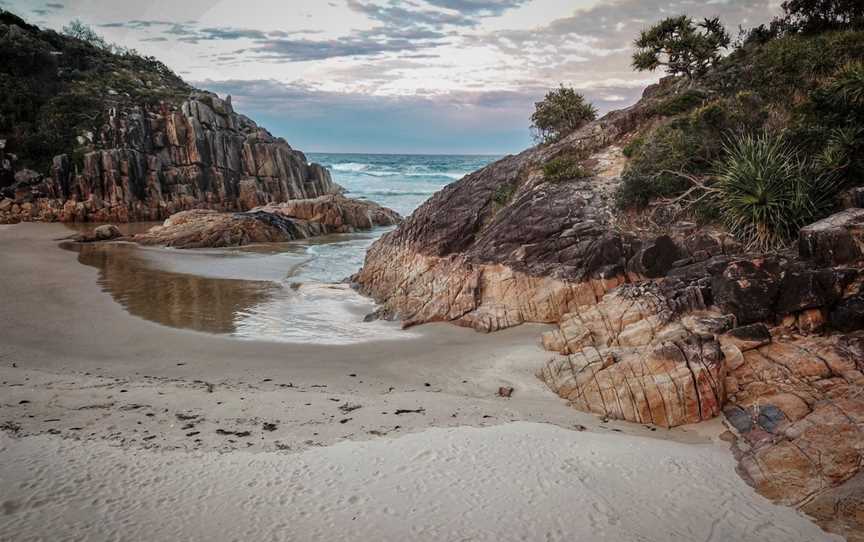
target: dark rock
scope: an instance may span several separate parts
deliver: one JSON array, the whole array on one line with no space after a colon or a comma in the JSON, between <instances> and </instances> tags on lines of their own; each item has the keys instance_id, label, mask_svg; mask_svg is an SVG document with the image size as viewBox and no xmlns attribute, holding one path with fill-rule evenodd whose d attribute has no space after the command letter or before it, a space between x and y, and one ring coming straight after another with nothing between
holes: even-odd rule
<instances>
[{"instance_id":1,"label":"dark rock","mask_svg":"<svg viewBox=\"0 0 864 542\"><path fill-rule=\"evenodd\" d=\"M757 421L758 425L767 432L771 433L786 419L783 411L773 405L761 405L758 412Z\"/></svg>"},{"instance_id":2,"label":"dark rock","mask_svg":"<svg viewBox=\"0 0 864 542\"><path fill-rule=\"evenodd\" d=\"M840 331L847 332L851 332L864 329L864 292L859 292L858 294L840 301L829 313L829 322L831 326Z\"/></svg>"},{"instance_id":3,"label":"dark rock","mask_svg":"<svg viewBox=\"0 0 864 542\"><path fill-rule=\"evenodd\" d=\"M645 245L630 259L627 265L627 270L629 274L645 278L659 278L664 276L672 269L674 264L681 256L681 250L670 237L664 235Z\"/></svg>"},{"instance_id":4,"label":"dark rock","mask_svg":"<svg viewBox=\"0 0 864 542\"><path fill-rule=\"evenodd\" d=\"M857 271L850 269L810 269L799 268L786 271L782 280L778 298L775 305L776 312L780 314L788 314L812 308L827 307L837 302L843 295L845 289L857 276Z\"/></svg>"},{"instance_id":5,"label":"dark rock","mask_svg":"<svg viewBox=\"0 0 864 542\"><path fill-rule=\"evenodd\" d=\"M750 432L753 428L753 421L749 412L736 405L727 405L723 412L726 419L740 434L745 434Z\"/></svg>"},{"instance_id":6,"label":"dark rock","mask_svg":"<svg viewBox=\"0 0 864 542\"><path fill-rule=\"evenodd\" d=\"M762 323L756 323L732 329L721 338L721 342L725 344L732 344L744 352L763 346L770 343L772 339L770 331L766 325Z\"/></svg>"},{"instance_id":7,"label":"dark rock","mask_svg":"<svg viewBox=\"0 0 864 542\"><path fill-rule=\"evenodd\" d=\"M799 253L802 258L815 261L818 265L833 266L854 263L864 258L864 209L854 208L845 210L801 229L799 236Z\"/></svg>"},{"instance_id":8,"label":"dark rock","mask_svg":"<svg viewBox=\"0 0 864 542\"><path fill-rule=\"evenodd\" d=\"M734 314L740 325L766 320L773 316L773 307L780 288L779 270L778 262L770 259L756 259L752 260L737 260L730 263L721 275L712 278L713 303L727 313Z\"/></svg>"},{"instance_id":9,"label":"dark rock","mask_svg":"<svg viewBox=\"0 0 864 542\"><path fill-rule=\"evenodd\" d=\"M514 387L509 387L503 386L499 388L497 393L499 397L510 398L514 391Z\"/></svg>"}]
</instances>

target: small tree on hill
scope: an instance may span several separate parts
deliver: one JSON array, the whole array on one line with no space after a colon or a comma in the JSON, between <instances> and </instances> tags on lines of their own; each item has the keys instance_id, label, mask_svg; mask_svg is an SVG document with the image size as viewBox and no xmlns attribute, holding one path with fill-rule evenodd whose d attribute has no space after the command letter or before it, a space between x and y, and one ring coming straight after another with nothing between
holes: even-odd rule
<instances>
[{"instance_id":1,"label":"small tree on hill","mask_svg":"<svg viewBox=\"0 0 864 542\"><path fill-rule=\"evenodd\" d=\"M668 73L675 75L684 75L691 81L705 75L710 68L719 61L721 50L729 46L732 39L718 18L707 19L697 24L688 16L666 18L649 29L642 31L635 44L638 50L633 56L633 67L640 71L653 71L664 65Z\"/></svg>"},{"instance_id":2,"label":"small tree on hill","mask_svg":"<svg viewBox=\"0 0 864 542\"><path fill-rule=\"evenodd\" d=\"M94 29L77 18L61 29L64 35L80 40L101 49L106 50L110 49L110 46L103 37L98 34Z\"/></svg>"},{"instance_id":3,"label":"small tree on hill","mask_svg":"<svg viewBox=\"0 0 864 542\"><path fill-rule=\"evenodd\" d=\"M542 101L535 103L535 110L531 117L531 126L535 139L543 143L554 143L597 118L597 112L593 105L586 101L584 97L573 89L562 84L559 88L548 92Z\"/></svg>"}]
</instances>

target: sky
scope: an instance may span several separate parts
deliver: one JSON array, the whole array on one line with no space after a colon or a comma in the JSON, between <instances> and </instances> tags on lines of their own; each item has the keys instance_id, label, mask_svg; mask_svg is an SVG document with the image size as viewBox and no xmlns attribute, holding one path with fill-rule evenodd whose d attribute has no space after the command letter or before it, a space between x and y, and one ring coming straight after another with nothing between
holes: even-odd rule
<instances>
[{"instance_id":1,"label":"sky","mask_svg":"<svg viewBox=\"0 0 864 542\"><path fill-rule=\"evenodd\" d=\"M159 58L191 84L232 98L235 108L304 152L341 152L503 154L517 152L531 145L529 126L534 103L559 83L575 87L603 113L635 103L645 86L656 82L664 73L634 72L629 65L633 41L640 30L663 18L684 13L696 17L719 16L733 32L768 21L779 12L779 0L209 0L0 0L0 6L42 27L58 29L77 18L90 25L110 41Z\"/></svg>"}]
</instances>

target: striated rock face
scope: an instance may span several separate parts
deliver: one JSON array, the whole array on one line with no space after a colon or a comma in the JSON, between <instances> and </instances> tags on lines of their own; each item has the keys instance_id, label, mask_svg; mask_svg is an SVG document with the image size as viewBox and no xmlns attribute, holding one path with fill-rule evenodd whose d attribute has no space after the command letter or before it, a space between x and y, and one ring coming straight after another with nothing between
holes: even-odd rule
<instances>
[{"instance_id":1,"label":"striated rock face","mask_svg":"<svg viewBox=\"0 0 864 542\"><path fill-rule=\"evenodd\" d=\"M619 148L608 152L608 147L630 130L645 113L640 107L608 115L556 145L536 148L503 159L446 187L421 206L406 222L374 244L355 280L363 290L408 324L447 320L489 332L527 322L554 322L577 306L593 302L624 280L626 264L640 248L637 238L612 231L608 226L611 191L604 188L620 173L622 161ZM598 154L593 163L595 177L568 182L547 182L540 171L542 164L556 156Z\"/></svg>"},{"instance_id":2,"label":"striated rock face","mask_svg":"<svg viewBox=\"0 0 864 542\"><path fill-rule=\"evenodd\" d=\"M0 190L0 223L33 220L115 222L163 219L181 210L202 208L224 211L245 211L258 206L337 193L340 189L321 166L307 163L306 157L247 118L234 112L230 103L208 93L194 93L181 107L175 108L166 105L151 109L111 110L98 138L98 149L76 157L64 155L55 157L51 175L45 178L34 172L18 171L13 184Z\"/></svg>"},{"instance_id":3,"label":"striated rock face","mask_svg":"<svg viewBox=\"0 0 864 542\"><path fill-rule=\"evenodd\" d=\"M396 212L369 201L353 200L338 194L257 207L244 213L226 213L210 210L191 210L178 213L167 219L163 225L155 227L145 233L134 236L131 240L146 245L160 245L178 248L207 248L240 246L254 243L281 242L312 237L332 233L347 233L379 226L395 225L401 219Z\"/></svg>"}]
</instances>

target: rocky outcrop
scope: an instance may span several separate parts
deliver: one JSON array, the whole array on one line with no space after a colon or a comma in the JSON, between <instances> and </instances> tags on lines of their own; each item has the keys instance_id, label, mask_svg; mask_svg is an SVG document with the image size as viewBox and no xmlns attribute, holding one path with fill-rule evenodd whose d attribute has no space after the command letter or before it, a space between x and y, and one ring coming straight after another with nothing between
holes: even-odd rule
<instances>
[{"instance_id":1,"label":"rocky outcrop","mask_svg":"<svg viewBox=\"0 0 864 542\"><path fill-rule=\"evenodd\" d=\"M763 495L805 509L844 532L864 527L860 506L848 503L861 494L860 471L864 459L860 339L864 323L863 210L851 208L801 230L800 254L747 254L727 235L685 223L656 224L614 212L610 200L625 162L620 148L651 107L651 92L639 104L596 121L558 143L505 158L443 189L370 249L364 267L354 278L361 290L383 304L382 314L402 319L404 326L442 320L488 332L531 321L555 324L541 339L551 358L537 375L578 409L621 420L672 427L724 415L735 432L742 473ZM552 180L544 178L542 165L559 156L577 159L590 177ZM829 513L830 506L844 507L843 513Z\"/></svg>"},{"instance_id":2,"label":"rocky outcrop","mask_svg":"<svg viewBox=\"0 0 864 542\"><path fill-rule=\"evenodd\" d=\"M858 333L847 336L795 337L779 329L774 331L771 343L748 351L728 366L726 418L740 436L734 448L740 462L740 471L762 494L777 502L799 507L836 532L854 533L848 540L861 540L864 524L861 478L864 453L864 334Z\"/></svg>"},{"instance_id":3,"label":"rocky outcrop","mask_svg":"<svg viewBox=\"0 0 864 542\"><path fill-rule=\"evenodd\" d=\"M614 144L634 127L647 113L642 105L606 116L554 146L536 148L503 159L446 187L421 206L404 224L375 243L369 251L363 269L354 278L362 290L385 306L388 312L409 324L433 321L448 321L482 330L492 331L528 322L554 322L577 306L595 302L608 291L625 280L625 267L642 246L636 237L619 233L609 227L611 191L603 188L620 174L622 161L620 151ZM540 167L556 156L586 156L599 153L603 156L592 161L593 177L563 182L546 181Z\"/></svg>"},{"instance_id":4,"label":"rocky outcrop","mask_svg":"<svg viewBox=\"0 0 864 542\"><path fill-rule=\"evenodd\" d=\"M177 212L189 209L209 209L223 211L245 211L258 206L337 193L340 189L321 166L308 164L305 156L246 117L234 112L230 100L222 100L212 94L197 92L179 107L165 105L150 108L110 109L105 123L89 151L73 156L61 155L54 158L51 174L45 177L29 170L17 171L13 184L0 188L0 222L34 221L95 222L121 222L164 219ZM0 159L12 170L11 158L0 155Z\"/></svg>"},{"instance_id":5,"label":"rocky outcrop","mask_svg":"<svg viewBox=\"0 0 864 542\"><path fill-rule=\"evenodd\" d=\"M864 209L858 208L851 208L824 219L802 229L799 239L799 252L803 259L812 260L821 265L834 265L853 264L864 260Z\"/></svg>"},{"instance_id":6,"label":"rocky outcrop","mask_svg":"<svg viewBox=\"0 0 864 542\"><path fill-rule=\"evenodd\" d=\"M226 213L210 210L191 210L178 213L166 220L164 224L153 228L145 233L136 235L130 239L140 244L169 246L176 248L208 248L241 246L254 243L281 242L308 238L331 233L347 233L379 226L395 225L400 219L398 214L369 201L349 199L339 194L268 205L240 213Z\"/></svg>"}]
</instances>

